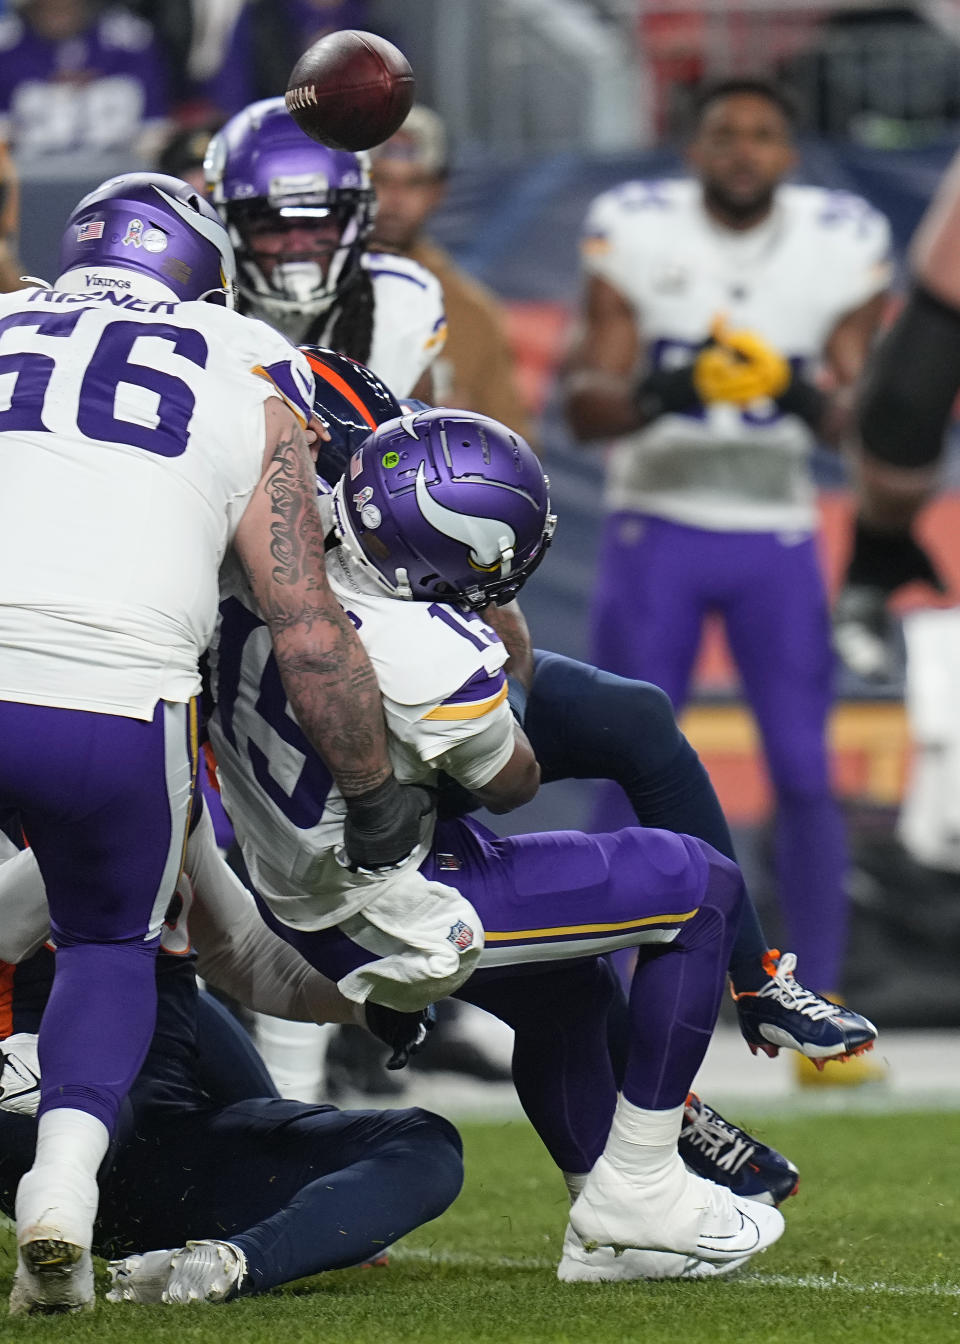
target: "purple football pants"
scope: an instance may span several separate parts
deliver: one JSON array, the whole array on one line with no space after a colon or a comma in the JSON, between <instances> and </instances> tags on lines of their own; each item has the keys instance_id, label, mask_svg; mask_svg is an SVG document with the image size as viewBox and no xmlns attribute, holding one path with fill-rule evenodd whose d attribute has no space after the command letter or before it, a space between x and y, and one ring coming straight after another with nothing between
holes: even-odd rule
<instances>
[{"instance_id":1,"label":"purple football pants","mask_svg":"<svg viewBox=\"0 0 960 1344\"><path fill-rule=\"evenodd\" d=\"M607 1040L607 1010L613 998L612 974L599 954L629 945L640 948L630 996L630 1036L623 1092L632 1103L657 1110L682 1104L701 1063L716 1020L744 892L738 866L698 838L634 826L606 836L566 832L499 838L471 818L438 824L434 847L421 869L429 878L453 884L475 906L487 933L478 971L456 996L478 1004L515 1028L514 1079L526 1112L562 1171L587 1172L603 1149L618 1091ZM309 933L284 926L260 903L266 921L318 969L336 980L374 957L336 928Z\"/></svg>"},{"instance_id":2,"label":"purple football pants","mask_svg":"<svg viewBox=\"0 0 960 1344\"><path fill-rule=\"evenodd\" d=\"M40 1112L64 1106L89 1112L113 1132L118 1110L143 1062L154 1028L156 1010L155 959L164 914L174 891L182 859L196 763L196 705L160 703L151 722L104 714L0 701L0 806L16 809L44 879L57 954L54 984L38 1035L42 1083Z\"/></svg>"},{"instance_id":3,"label":"purple football pants","mask_svg":"<svg viewBox=\"0 0 960 1344\"><path fill-rule=\"evenodd\" d=\"M846 834L838 805L831 795L825 724L832 700L833 655L827 599L813 538L806 536L708 531L631 513L614 513L605 522L592 617L593 657L598 666L620 675L651 681L666 691L678 712L686 700L705 615L720 613L747 700L757 720L777 801L776 858L778 885L790 947L797 954L803 983L825 992L841 986L847 934L848 902L844 884L847 862ZM619 788L604 784L594 824L598 831L629 823L633 814Z\"/></svg>"}]
</instances>

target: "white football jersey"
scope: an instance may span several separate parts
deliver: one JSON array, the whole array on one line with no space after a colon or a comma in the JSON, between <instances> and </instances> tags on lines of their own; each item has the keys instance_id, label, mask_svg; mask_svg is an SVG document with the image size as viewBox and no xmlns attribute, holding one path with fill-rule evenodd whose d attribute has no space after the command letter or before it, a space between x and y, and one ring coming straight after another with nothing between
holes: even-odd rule
<instances>
[{"instance_id":1,"label":"white football jersey","mask_svg":"<svg viewBox=\"0 0 960 1344\"><path fill-rule=\"evenodd\" d=\"M652 369L678 368L693 361L718 317L734 329L751 329L773 345L806 378L814 374L830 334L841 318L887 287L891 275L889 227L885 218L858 196L807 186L785 185L778 190L770 217L743 233L720 227L704 211L699 184L691 180L629 182L594 199L588 214L582 246L585 269L611 283L633 307ZM744 408L719 403L689 414L664 414L643 430L615 442L610 456L606 502L612 510L635 510L714 530L810 530L816 521L807 461L814 439L805 423L765 400Z\"/></svg>"},{"instance_id":2,"label":"white football jersey","mask_svg":"<svg viewBox=\"0 0 960 1344\"><path fill-rule=\"evenodd\" d=\"M442 349L446 338L446 319L441 286L435 276L411 259L390 254L369 253L362 259L374 286L374 321L370 356L366 363L399 399L409 396L424 372Z\"/></svg>"},{"instance_id":3,"label":"white football jersey","mask_svg":"<svg viewBox=\"0 0 960 1344\"><path fill-rule=\"evenodd\" d=\"M184 702L199 692L198 656L209 643L217 617L219 565L262 472L265 443L264 400L278 394L304 422L312 410L313 376L304 357L268 326L211 304L141 300L115 287L88 293L65 293L37 287L0 298L0 698L151 719L158 700Z\"/></svg>"},{"instance_id":4,"label":"white football jersey","mask_svg":"<svg viewBox=\"0 0 960 1344\"><path fill-rule=\"evenodd\" d=\"M270 641L238 565L229 559L224 569L224 599L210 661L216 709L209 726L223 795L255 887L283 922L296 928L317 929L340 923L363 908L384 885L384 878L349 873L336 859L343 842L344 802L322 760L311 750L285 699ZM478 618L441 603L406 602L387 596L337 547L327 555L327 571L331 586L368 652L380 683L393 768L400 782L429 782L443 769L469 788L481 788L505 766L513 753L514 735L503 665L508 654L495 633ZM411 864L415 869L427 854L431 835L427 833Z\"/></svg>"}]
</instances>

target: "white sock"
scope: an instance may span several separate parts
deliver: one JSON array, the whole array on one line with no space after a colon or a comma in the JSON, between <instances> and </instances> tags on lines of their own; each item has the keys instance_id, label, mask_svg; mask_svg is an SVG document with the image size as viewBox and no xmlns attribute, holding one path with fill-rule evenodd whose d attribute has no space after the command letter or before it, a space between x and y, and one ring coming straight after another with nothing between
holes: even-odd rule
<instances>
[{"instance_id":1,"label":"white sock","mask_svg":"<svg viewBox=\"0 0 960 1344\"><path fill-rule=\"evenodd\" d=\"M614 1166L626 1172L648 1178L661 1169L674 1164L677 1156L677 1145L683 1121L684 1105L665 1110L651 1110L636 1106L620 1094L603 1156Z\"/></svg>"},{"instance_id":2,"label":"white sock","mask_svg":"<svg viewBox=\"0 0 960 1344\"><path fill-rule=\"evenodd\" d=\"M90 1250L99 1196L96 1176L109 1144L109 1134L103 1122L88 1113L72 1108L58 1108L43 1114L38 1123L36 1153L33 1166L20 1181L16 1197L18 1245L37 1236L55 1237Z\"/></svg>"}]
</instances>

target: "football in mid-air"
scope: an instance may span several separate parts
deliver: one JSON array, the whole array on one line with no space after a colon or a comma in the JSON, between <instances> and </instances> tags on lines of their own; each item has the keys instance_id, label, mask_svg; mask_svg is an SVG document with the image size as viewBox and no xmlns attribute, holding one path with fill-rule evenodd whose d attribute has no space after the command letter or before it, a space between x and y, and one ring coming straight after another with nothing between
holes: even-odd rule
<instances>
[{"instance_id":1,"label":"football in mid-air","mask_svg":"<svg viewBox=\"0 0 960 1344\"><path fill-rule=\"evenodd\" d=\"M285 96L286 107L304 133L329 148L356 151L372 148L389 138L402 124L413 103L415 83L411 67L398 47L373 33L356 30L340 30L323 37L304 52L291 73Z\"/></svg>"}]
</instances>

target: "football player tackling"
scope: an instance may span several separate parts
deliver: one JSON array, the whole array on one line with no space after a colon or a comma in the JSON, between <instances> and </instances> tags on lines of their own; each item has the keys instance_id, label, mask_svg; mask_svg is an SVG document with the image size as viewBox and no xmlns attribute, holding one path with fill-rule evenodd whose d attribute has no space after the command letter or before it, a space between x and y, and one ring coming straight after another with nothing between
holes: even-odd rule
<instances>
[{"instance_id":1,"label":"football player tackling","mask_svg":"<svg viewBox=\"0 0 960 1344\"><path fill-rule=\"evenodd\" d=\"M45 880L57 955L55 984L39 1035L43 1075L36 1159L17 1192L18 1269L11 1300L13 1312L78 1309L92 1305L91 1235L98 1197L96 1174L151 1036L156 1008L154 965L163 916L180 868L196 764L198 661L213 629L219 564L229 548L244 568L268 622L280 676L305 732L339 779L353 819L345 840L354 860L375 866L404 856L417 834L422 800L399 788L389 767L375 677L325 578L305 428L312 418L313 378L303 356L269 328L202 299L232 304L235 267L229 238L212 208L178 179L132 174L106 183L76 206L63 237L58 281L7 296L0 307L0 360L12 383L8 405L0 414L0 737L0 807L18 811Z\"/></svg>"}]
</instances>

